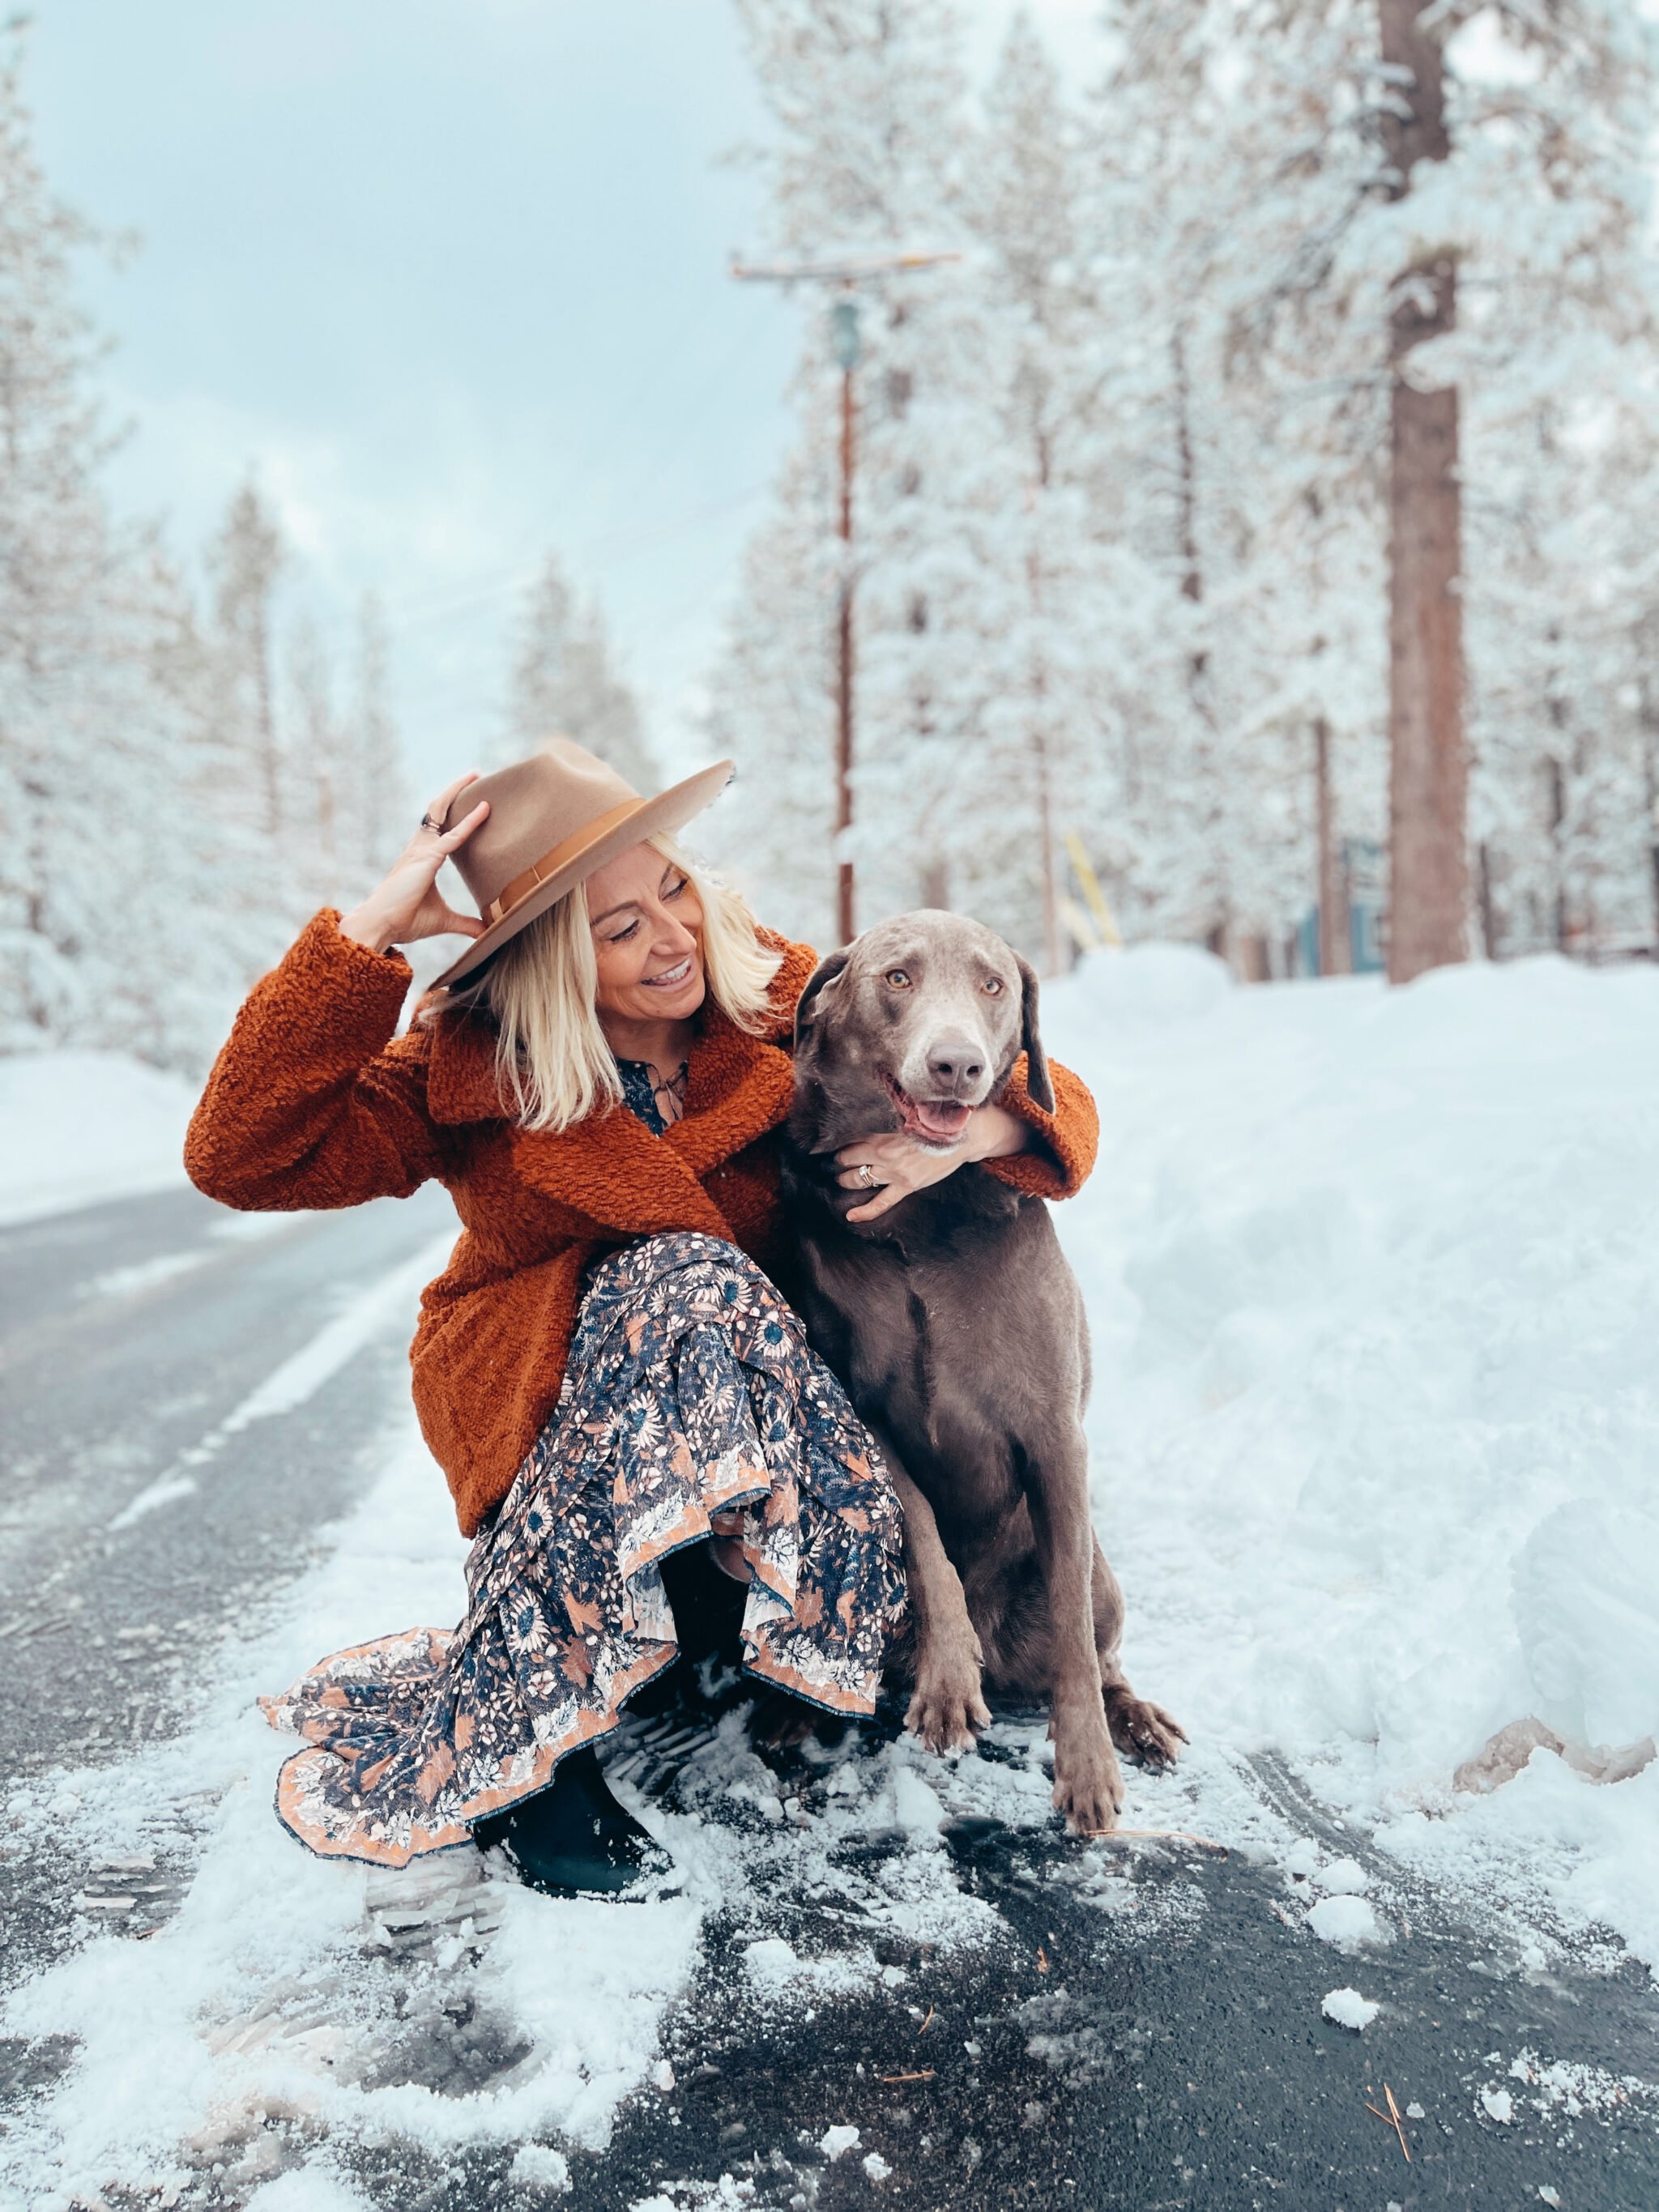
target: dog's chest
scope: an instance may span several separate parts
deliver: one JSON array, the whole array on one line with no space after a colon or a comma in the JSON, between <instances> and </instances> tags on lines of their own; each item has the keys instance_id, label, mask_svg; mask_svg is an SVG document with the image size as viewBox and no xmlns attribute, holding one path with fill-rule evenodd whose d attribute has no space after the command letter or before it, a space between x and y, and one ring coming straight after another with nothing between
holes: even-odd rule
<instances>
[{"instance_id":1,"label":"dog's chest","mask_svg":"<svg viewBox=\"0 0 1659 2212\"><path fill-rule=\"evenodd\" d=\"M814 1343L840 1376L861 1413L887 1427L902 1452L949 1455L963 1431L982 1437L996 1389L994 1348L984 1342L984 1313L976 1301L964 1300L956 1261L906 1261L887 1249L860 1245L837 1252L817 1251L811 1255L806 1318Z\"/></svg>"}]
</instances>

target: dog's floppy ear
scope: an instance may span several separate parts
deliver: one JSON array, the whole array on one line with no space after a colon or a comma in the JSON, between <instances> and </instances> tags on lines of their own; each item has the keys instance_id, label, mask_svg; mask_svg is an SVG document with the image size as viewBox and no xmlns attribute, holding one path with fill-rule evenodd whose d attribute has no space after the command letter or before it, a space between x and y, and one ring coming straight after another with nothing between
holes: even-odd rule
<instances>
[{"instance_id":1,"label":"dog's floppy ear","mask_svg":"<svg viewBox=\"0 0 1659 2212\"><path fill-rule=\"evenodd\" d=\"M1028 1055L1027 1095L1044 1111L1054 1112L1055 1101L1039 1026L1038 1012L1039 982L1035 969L1024 958L1016 955L1022 983L1022 1047Z\"/></svg>"},{"instance_id":2,"label":"dog's floppy ear","mask_svg":"<svg viewBox=\"0 0 1659 2212\"><path fill-rule=\"evenodd\" d=\"M799 1053L812 1029L818 1000L825 988L834 983L848 963L851 951L850 946L842 948L821 962L805 988L797 1006L794 1027L794 1048Z\"/></svg>"}]
</instances>

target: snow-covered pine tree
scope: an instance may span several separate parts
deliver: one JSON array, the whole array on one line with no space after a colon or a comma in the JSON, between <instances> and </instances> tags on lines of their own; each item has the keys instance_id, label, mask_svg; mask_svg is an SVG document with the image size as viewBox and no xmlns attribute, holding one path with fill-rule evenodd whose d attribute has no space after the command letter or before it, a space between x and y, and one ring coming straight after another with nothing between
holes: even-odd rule
<instances>
[{"instance_id":1,"label":"snow-covered pine tree","mask_svg":"<svg viewBox=\"0 0 1659 2212\"><path fill-rule=\"evenodd\" d=\"M1659 29L1646 11L1607 0L1575 0L1548 11L1508 5L1468 18L1449 45L1453 150L1443 189L1462 277L1459 331L1435 349L1465 393L1466 599L1472 675L1473 828L1484 882L1481 921L1496 951L1652 941L1655 931L1650 760L1651 646L1659 614L1659 575L1648 518L1659 479L1659 277L1652 226L1651 124L1659 100Z\"/></svg>"},{"instance_id":2,"label":"snow-covered pine tree","mask_svg":"<svg viewBox=\"0 0 1659 2212\"><path fill-rule=\"evenodd\" d=\"M1372 162L1360 130L1364 58L1356 8L1319 4L1262 12L1237 0L1122 1L1106 18L1113 58L1091 107L1097 174L1090 222L1103 305L1098 507L1139 586L1127 601L1143 615L1119 662L1128 749L1121 890L1128 924L1230 942L1257 972L1316 889L1315 763L1322 725L1341 836L1373 830L1376 673L1372 360L1345 358L1316 311L1321 273L1364 195Z\"/></svg>"},{"instance_id":3,"label":"snow-covered pine tree","mask_svg":"<svg viewBox=\"0 0 1659 2212\"><path fill-rule=\"evenodd\" d=\"M832 342L832 307L853 306L859 319L851 586L856 673L853 826L846 848L857 869L859 910L866 918L926 897L962 899L966 862L979 867L1005 925L1014 902L1030 917L1039 866L1033 820L1018 791L1000 790L993 812L973 805L988 792L983 647L1005 626L1006 564L993 557L993 538L1017 500L1018 479L998 449L989 328L973 284L939 272L864 278L844 302L813 290L807 340L794 391L801 440L780 482L781 517L763 532L788 554L748 573L772 611L745 604L734 617L732 651L714 690L719 739L734 752L747 784L720 829L773 897L797 905L812 896L804 872L822 869L827 896L839 855L817 830L804 848L799 833L806 819L833 820L834 693L823 688L843 575L837 544L840 382ZM968 240L960 191L972 144L954 11L929 0L901 9L871 0L746 0L741 9L757 73L781 132L769 155L773 191L769 244L786 255L836 254ZM773 826L767 799L775 788L792 795Z\"/></svg>"},{"instance_id":4,"label":"snow-covered pine tree","mask_svg":"<svg viewBox=\"0 0 1659 2212\"><path fill-rule=\"evenodd\" d=\"M15 53L0 71L0 812L8 826L0 860L0 937L11 982L0 1018L9 1046L58 1036L84 1018L96 997L76 963L94 936L100 818L88 772L96 719L87 677L97 660L112 548L96 477L104 443L88 377L96 341L72 294L71 257L94 238L87 225L53 199L35 159Z\"/></svg>"},{"instance_id":5,"label":"snow-covered pine tree","mask_svg":"<svg viewBox=\"0 0 1659 2212\"><path fill-rule=\"evenodd\" d=\"M1000 429L995 451L1004 475L984 552L989 582L978 672L984 691L984 760L958 822L963 852L989 860L1024 902L999 902L1050 973L1067 965L1071 942L1064 923L1066 830L1097 848L1123 813L1122 732L1103 651L1120 580L1090 489L1099 453L1100 305L1086 248L1079 125L1063 100L1056 67L1023 10L1014 17L986 98L983 143L964 185L964 205L986 256L979 278L990 342L982 357ZM963 871L970 903L981 902L987 868ZM988 854L983 829L1000 816L1007 833Z\"/></svg>"},{"instance_id":6,"label":"snow-covered pine tree","mask_svg":"<svg viewBox=\"0 0 1659 2212\"><path fill-rule=\"evenodd\" d=\"M352 701L346 722L351 784L349 865L358 878L368 884L394 860L407 838L414 811L390 697L390 659L387 626L379 596L371 591L364 592L357 606L354 638Z\"/></svg>"},{"instance_id":7,"label":"snow-covered pine tree","mask_svg":"<svg viewBox=\"0 0 1659 2212\"><path fill-rule=\"evenodd\" d=\"M287 556L279 526L252 480L237 489L209 553L209 569L214 583L216 654L222 690L221 712L234 732L252 776L248 798L255 818L269 838L278 836L284 823L283 746L276 714L273 598Z\"/></svg>"},{"instance_id":8,"label":"snow-covered pine tree","mask_svg":"<svg viewBox=\"0 0 1659 2212\"><path fill-rule=\"evenodd\" d=\"M333 678L329 656L316 620L308 610L301 610L289 624L284 646L285 673L289 707L285 720L293 735L284 751L283 811L285 824L284 841L296 875L307 884L309 904L346 905L360 881L354 823L356 793L353 764L335 705Z\"/></svg>"},{"instance_id":9,"label":"snow-covered pine tree","mask_svg":"<svg viewBox=\"0 0 1659 2212\"><path fill-rule=\"evenodd\" d=\"M635 696L615 669L602 616L596 605L578 599L557 557L550 556L527 597L516 632L501 760L518 759L555 735L571 738L608 762L637 789L645 790L659 779Z\"/></svg>"},{"instance_id":10,"label":"snow-covered pine tree","mask_svg":"<svg viewBox=\"0 0 1659 2212\"><path fill-rule=\"evenodd\" d=\"M1382 48L1376 0L1114 0L1082 147L1028 27L1017 24L980 119L964 98L951 11L860 0L745 0L756 65L778 124L770 244L787 253L974 239L978 252L947 281L860 283L854 587L858 677L855 852L866 915L945 886L1037 950L1045 939L1040 765L1108 878L1130 931L1209 936L1258 973L1324 887L1327 954L1340 962L1340 854L1387 836L1389 424L1425 392L1458 395L1462 466L1424 483L1461 494L1463 558L1455 590L1465 622L1480 925L1492 945L1628 937L1651 926L1656 891L1649 798L1659 720L1646 650L1656 629L1654 564L1629 487L1653 481L1654 289L1644 137L1656 103L1652 24L1616 0L1435 11L1445 81L1446 159L1417 165L1401 192L1401 62ZM802 863L831 872L836 382L819 301L795 387L801 434L754 552L713 696L712 735L751 773L726 826L777 899L824 907ZM1422 269L1429 319L1399 338ZM1435 334L1455 273L1457 329Z\"/></svg>"},{"instance_id":11,"label":"snow-covered pine tree","mask_svg":"<svg viewBox=\"0 0 1659 2212\"><path fill-rule=\"evenodd\" d=\"M240 856L221 835L212 810L211 736L202 719L201 663L183 589L148 532L115 527L99 476L106 450L90 374L99 345L74 296L73 257L94 241L88 227L55 201L35 160L15 52L0 69L0 813L8 826L0 862L0 953L9 987L0 1006L0 1050L70 1042L125 1048L164 1065L200 1066L246 981L246 940L216 911Z\"/></svg>"}]
</instances>

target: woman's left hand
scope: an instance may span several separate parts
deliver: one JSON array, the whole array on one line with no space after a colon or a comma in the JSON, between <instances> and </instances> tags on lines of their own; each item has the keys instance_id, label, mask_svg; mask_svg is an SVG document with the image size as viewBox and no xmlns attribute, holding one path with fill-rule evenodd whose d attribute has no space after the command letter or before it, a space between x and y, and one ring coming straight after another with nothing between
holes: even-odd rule
<instances>
[{"instance_id":1,"label":"woman's left hand","mask_svg":"<svg viewBox=\"0 0 1659 2212\"><path fill-rule=\"evenodd\" d=\"M870 1192L866 1201L849 1210L845 1218L854 1223L876 1219L914 1192L942 1182L963 1165L984 1159L1011 1156L1027 1149L1030 1135L1024 1124L1004 1108L990 1103L974 1109L962 1138L948 1150L921 1146L904 1130L884 1133L847 1145L837 1152L838 1181L844 1189Z\"/></svg>"}]
</instances>

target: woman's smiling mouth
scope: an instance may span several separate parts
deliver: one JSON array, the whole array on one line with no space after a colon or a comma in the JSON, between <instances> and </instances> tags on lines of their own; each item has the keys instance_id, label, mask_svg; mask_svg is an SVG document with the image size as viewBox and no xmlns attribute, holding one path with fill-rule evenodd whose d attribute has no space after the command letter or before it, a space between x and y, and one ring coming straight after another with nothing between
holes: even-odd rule
<instances>
[{"instance_id":1,"label":"woman's smiling mouth","mask_svg":"<svg viewBox=\"0 0 1659 2212\"><path fill-rule=\"evenodd\" d=\"M692 962L690 955L684 957L671 968L654 976L647 976L641 978L643 987L674 989L687 981L692 975Z\"/></svg>"}]
</instances>

